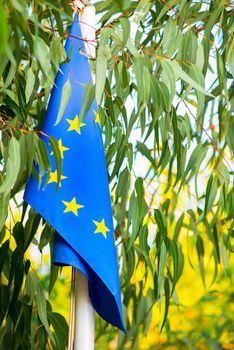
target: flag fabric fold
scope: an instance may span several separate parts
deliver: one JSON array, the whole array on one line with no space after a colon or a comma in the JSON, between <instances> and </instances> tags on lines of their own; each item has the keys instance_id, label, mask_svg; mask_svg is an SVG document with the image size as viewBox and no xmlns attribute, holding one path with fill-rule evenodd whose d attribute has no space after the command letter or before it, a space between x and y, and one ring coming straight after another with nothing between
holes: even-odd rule
<instances>
[{"instance_id":1,"label":"flag fabric fold","mask_svg":"<svg viewBox=\"0 0 234 350\"><path fill-rule=\"evenodd\" d=\"M69 57L69 61L61 65L56 77L42 128L44 140L50 156L52 167L46 187L44 178L40 187L37 181L32 175L27 184L24 198L56 231L54 244L53 263L60 265L70 265L75 267L87 276L89 284L89 295L94 308L103 319L125 332L123 321L117 258L114 240L114 230L106 165L99 118L95 101L82 121L80 114L84 93L84 87L92 81L87 57L81 52L84 48L78 17L75 16L66 42L65 49ZM54 157L49 145L48 138L44 135L50 135L57 139L63 162L61 179L57 191L57 173ZM70 79L71 94L60 122L56 125L64 84Z\"/></svg>"}]
</instances>

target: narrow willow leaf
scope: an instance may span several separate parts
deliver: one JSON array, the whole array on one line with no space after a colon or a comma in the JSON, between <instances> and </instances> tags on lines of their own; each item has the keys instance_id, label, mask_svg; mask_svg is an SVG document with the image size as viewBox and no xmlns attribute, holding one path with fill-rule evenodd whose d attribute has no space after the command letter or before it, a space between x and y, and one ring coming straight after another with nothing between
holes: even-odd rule
<instances>
[{"instance_id":1,"label":"narrow willow leaf","mask_svg":"<svg viewBox=\"0 0 234 350\"><path fill-rule=\"evenodd\" d=\"M230 267L229 256L227 249L225 247L224 239L222 236L222 239L220 241L220 252L221 260L225 269L228 269Z\"/></svg>"},{"instance_id":2,"label":"narrow willow leaf","mask_svg":"<svg viewBox=\"0 0 234 350\"><path fill-rule=\"evenodd\" d=\"M196 62L196 58L198 47L198 41L196 36L193 32L192 30L189 30L183 34L181 45L180 49L176 57L178 60L182 62L182 66L183 70L187 72L187 71L191 64L193 64Z\"/></svg>"},{"instance_id":3,"label":"narrow willow leaf","mask_svg":"<svg viewBox=\"0 0 234 350\"><path fill-rule=\"evenodd\" d=\"M26 295L31 299L28 302L29 305L32 305L33 303L34 298L36 294L37 288L38 282L39 284L39 280L38 278L34 273L30 272L27 275L26 282L26 286L25 284L26 290Z\"/></svg>"},{"instance_id":4,"label":"narrow willow leaf","mask_svg":"<svg viewBox=\"0 0 234 350\"><path fill-rule=\"evenodd\" d=\"M38 227L40 223L41 218L39 214L35 214L35 212L31 215L30 216L25 225L24 236L24 252L26 251L37 231ZM32 213L28 213L30 214Z\"/></svg>"},{"instance_id":5,"label":"narrow willow leaf","mask_svg":"<svg viewBox=\"0 0 234 350\"><path fill-rule=\"evenodd\" d=\"M169 107L171 105L175 94L175 77L174 72L171 66L169 65L168 65L167 61L163 60L162 59L161 63L163 71L162 72L162 80L165 85L166 83L170 92L170 97L168 103Z\"/></svg>"},{"instance_id":6,"label":"narrow willow leaf","mask_svg":"<svg viewBox=\"0 0 234 350\"><path fill-rule=\"evenodd\" d=\"M127 272L127 283L129 283L132 276L134 272L135 264L135 251L133 247L126 251L126 256Z\"/></svg>"},{"instance_id":7,"label":"narrow willow leaf","mask_svg":"<svg viewBox=\"0 0 234 350\"><path fill-rule=\"evenodd\" d=\"M224 0L220 0L222 1L216 2L216 6L214 7L214 11L211 12L211 15L206 25L203 38L209 38L210 36L211 31L215 24L216 20L220 14L223 9L224 4Z\"/></svg>"},{"instance_id":8,"label":"narrow willow leaf","mask_svg":"<svg viewBox=\"0 0 234 350\"><path fill-rule=\"evenodd\" d=\"M163 109L161 93L158 82L156 76L152 75L151 77L150 86L151 94L154 105L154 108L157 109L157 114L158 116L162 113Z\"/></svg>"},{"instance_id":9,"label":"narrow willow leaf","mask_svg":"<svg viewBox=\"0 0 234 350\"><path fill-rule=\"evenodd\" d=\"M9 86L12 82L15 77L16 73L16 65L15 65L11 63L10 68L9 68L7 76L4 82L3 89L4 90L9 87Z\"/></svg>"},{"instance_id":10,"label":"narrow willow leaf","mask_svg":"<svg viewBox=\"0 0 234 350\"><path fill-rule=\"evenodd\" d=\"M168 312L169 308L170 292L169 283L168 279L166 276L164 284L165 300L165 305L164 316L160 332L162 331L164 326L167 319Z\"/></svg>"},{"instance_id":11,"label":"narrow willow leaf","mask_svg":"<svg viewBox=\"0 0 234 350\"><path fill-rule=\"evenodd\" d=\"M164 82L162 82L158 81L157 77L153 75L150 77L150 82L151 92L153 100L158 107L159 112L161 108L166 111L169 112L171 108L171 101L172 101L170 93L167 87Z\"/></svg>"},{"instance_id":12,"label":"narrow willow leaf","mask_svg":"<svg viewBox=\"0 0 234 350\"><path fill-rule=\"evenodd\" d=\"M173 238L174 241L177 241L179 237L180 231L182 227L184 216L184 212L179 218L176 224L176 225Z\"/></svg>"},{"instance_id":13,"label":"narrow willow leaf","mask_svg":"<svg viewBox=\"0 0 234 350\"><path fill-rule=\"evenodd\" d=\"M197 53L196 62L196 66L202 71L204 64L204 50L202 45L201 44L198 46Z\"/></svg>"},{"instance_id":14,"label":"narrow willow leaf","mask_svg":"<svg viewBox=\"0 0 234 350\"><path fill-rule=\"evenodd\" d=\"M198 235L196 243L197 256L198 256L199 267L200 275L201 275L204 286L205 286L205 277L204 260L205 251L204 248L204 244L203 240L200 235Z\"/></svg>"},{"instance_id":15,"label":"narrow willow leaf","mask_svg":"<svg viewBox=\"0 0 234 350\"><path fill-rule=\"evenodd\" d=\"M134 12L133 21L137 24L139 24L141 20L142 20L149 10L152 5L150 0L140 0L140 1L137 6Z\"/></svg>"},{"instance_id":16,"label":"narrow willow leaf","mask_svg":"<svg viewBox=\"0 0 234 350\"><path fill-rule=\"evenodd\" d=\"M219 240L218 235L217 226L215 225L214 224L212 232L214 245L214 250L216 254L217 258L217 260L220 264L221 259L220 258Z\"/></svg>"},{"instance_id":17,"label":"narrow willow leaf","mask_svg":"<svg viewBox=\"0 0 234 350\"><path fill-rule=\"evenodd\" d=\"M56 345L56 349L59 350L65 350L67 346L68 340L68 327L67 323L65 319L61 314L53 312L48 312L48 318L53 327L54 331L53 335L54 335Z\"/></svg>"},{"instance_id":18,"label":"narrow willow leaf","mask_svg":"<svg viewBox=\"0 0 234 350\"><path fill-rule=\"evenodd\" d=\"M26 102L27 104L29 100L33 91L35 82L35 76L33 71L31 67L30 67L27 72L26 75L26 85L25 90Z\"/></svg>"},{"instance_id":19,"label":"narrow willow leaf","mask_svg":"<svg viewBox=\"0 0 234 350\"><path fill-rule=\"evenodd\" d=\"M102 97L104 89L106 78L107 64L108 52L109 52L108 48L102 47L100 49L99 47L96 63L96 94L95 92L97 104L98 106L101 102Z\"/></svg>"},{"instance_id":20,"label":"narrow willow leaf","mask_svg":"<svg viewBox=\"0 0 234 350\"><path fill-rule=\"evenodd\" d=\"M59 267L53 264L51 264L50 276L49 289L49 294L50 294L54 286L58 276L59 271ZM51 239L51 235L50 233L50 237Z\"/></svg>"},{"instance_id":21,"label":"narrow willow leaf","mask_svg":"<svg viewBox=\"0 0 234 350\"><path fill-rule=\"evenodd\" d=\"M164 278L164 270L166 263L166 252L167 254L166 246L164 242L162 242L162 243L158 257L158 297L160 297L161 290Z\"/></svg>"},{"instance_id":22,"label":"narrow willow leaf","mask_svg":"<svg viewBox=\"0 0 234 350\"><path fill-rule=\"evenodd\" d=\"M55 160L57 173L57 177L56 190L60 189L59 188L61 178L62 168L62 158L58 143L58 141L54 138L50 136L49 137L49 141Z\"/></svg>"},{"instance_id":23,"label":"narrow willow leaf","mask_svg":"<svg viewBox=\"0 0 234 350\"><path fill-rule=\"evenodd\" d=\"M128 19L129 18L123 17L121 18L120 19L120 24L122 28L122 34L123 32L122 41L122 45L125 46L129 38L130 32L130 23Z\"/></svg>"},{"instance_id":24,"label":"narrow willow leaf","mask_svg":"<svg viewBox=\"0 0 234 350\"><path fill-rule=\"evenodd\" d=\"M64 48L61 42L63 39L64 38L60 37L52 41L51 45L49 49L49 55L50 59L56 67L57 68L59 68L59 64L63 62L66 56L66 53ZM62 31L61 35L63 33Z\"/></svg>"},{"instance_id":25,"label":"narrow willow leaf","mask_svg":"<svg viewBox=\"0 0 234 350\"><path fill-rule=\"evenodd\" d=\"M37 305L37 309L38 315L46 331L51 339L53 340L53 336L52 335L47 317L47 313L46 300L44 292L42 289L42 288L38 282L36 295Z\"/></svg>"},{"instance_id":26,"label":"narrow willow leaf","mask_svg":"<svg viewBox=\"0 0 234 350\"><path fill-rule=\"evenodd\" d=\"M43 249L51 240L52 238L51 230L49 226L47 225L46 224L40 236L40 239L38 247L40 251L41 253Z\"/></svg>"},{"instance_id":27,"label":"narrow willow leaf","mask_svg":"<svg viewBox=\"0 0 234 350\"><path fill-rule=\"evenodd\" d=\"M37 36L34 40L34 47L35 55L37 58L40 64L42 70L45 75L47 76L50 65L48 53L49 52L48 47L44 40L39 36Z\"/></svg>"},{"instance_id":28,"label":"narrow willow leaf","mask_svg":"<svg viewBox=\"0 0 234 350\"><path fill-rule=\"evenodd\" d=\"M155 269L153 264L149 256L149 252L150 248L147 241L148 237L148 229L147 225L145 225L140 229L139 236L139 243L141 251L144 256L147 265L150 269L153 276L154 275Z\"/></svg>"},{"instance_id":29,"label":"narrow willow leaf","mask_svg":"<svg viewBox=\"0 0 234 350\"><path fill-rule=\"evenodd\" d=\"M166 231L163 217L159 209L155 209L154 213L154 217L156 221L159 231L162 236L164 236Z\"/></svg>"},{"instance_id":30,"label":"narrow willow leaf","mask_svg":"<svg viewBox=\"0 0 234 350\"><path fill-rule=\"evenodd\" d=\"M171 253L173 261L173 268L174 272L172 282L172 286L171 295L173 294L176 284L176 283L178 279L178 269L179 257L179 253L177 245L177 242L173 241L171 241Z\"/></svg>"},{"instance_id":31,"label":"narrow willow leaf","mask_svg":"<svg viewBox=\"0 0 234 350\"><path fill-rule=\"evenodd\" d=\"M62 92L61 98L60 105L56 121L54 125L55 126L60 122L63 115L68 102L71 94L71 87L70 80L70 76L68 76L68 78L63 87Z\"/></svg>"},{"instance_id":32,"label":"narrow willow leaf","mask_svg":"<svg viewBox=\"0 0 234 350\"><path fill-rule=\"evenodd\" d=\"M1 207L0 214L0 231L1 231L3 227L8 214L8 208L10 197L10 192L7 191L0 194L0 209ZM0 174L0 186L1 186L3 179L3 177L1 173Z\"/></svg>"},{"instance_id":33,"label":"narrow willow leaf","mask_svg":"<svg viewBox=\"0 0 234 350\"><path fill-rule=\"evenodd\" d=\"M7 256L9 247L9 240L7 240L1 245L0 250L0 272L2 275L2 272L4 264L6 261Z\"/></svg>"},{"instance_id":34,"label":"narrow willow leaf","mask_svg":"<svg viewBox=\"0 0 234 350\"><path fill-rule=\"evenodd\" d=\"M192 64L189 69L188 72L189 76L202 87L205 88L205 82L204 77L202 72L196 65ZM204 107L205 95L201 92L197 91L198 105L196 113L198 117L201 114Z\"/></svg>"},{"instance_id":35,"label":"narrow willow leaf","mask_svg":"<svg viewBox=\"0 0 234 350\"><path fill-rule=\"evenodd\" d=\"M37 138L37 141L35 145L35 154L36 160L38 164L39 168L39 172L38 177L39 187L41 184L42 178L44 175L46 170L47 172L47 177L51 168L50 162L48 154L47 149L43 140L39 138Z\"/></svg>"},{"instance_id":36,"label":"narrow willow leaf","mask_svg":"<svg viewBox=\"0 0 234 350\"><path fill-rule=\"evenodd\" d=\"M128 168L127 167L120 173L119 177L119 181L117 185L116 192L117 196L115 197L120 198L121 198L121 202L123 203L127 200L128 192L130 185L130 176Z\"/></svg>"},{"instance_id":37,"label":"narrow willow leaf","mask_svg":"<svg viewBox=\"0 0 234 350\"><path fill-rule=\"evenodd\" d=\"M213 178L213 175L211 175L208 181L208 182L206 190L205 202L204 215L206 215L210 210L212 206L216 196L217 192L217 183L216 178Z\"/></svg>"},{"instance_id":38,"label":"narrow willow leaf","mask_svg":"<svg viewBox=\"0 0 234 350\"><path fill-rule=\"evenodd\" d=\"M209 93L200 85L194 80L184 71L182 69L179 64L175 61L170 61L168 60L167 62L172 68L177 78L181 79L183 80L194 88L198 91L206 95L213 97L214 96Z\"/></svg>"},{"instance_id":39,"label":"narrow willow leaf","mask_svg":"<svg viewBox=\"0 0 234 350\"><path fill-rule=\"evenodd\" d=\"M82 104L80 112L80 119L83 120L87 115L90 110L91 107L95 97L95 88L92 81L90 83L84 86L83 86L85 91L84 96L82 100ZM90 112L93 113L93 112L94 111ZM97 112L96 110L95 112Z\"/></svg>"},{"instance_id":40,"label":"narrow willow leaf","mask_svg":"<svg viewBox=\"0 0 234 350\"><path fill-rule=\"evenodd\" d=\"M6 164L6 174L3 182L0 186L0 193L9 192L14 185L17 179L19 173L20 167L20 147L19 143L16 139L16 138L12 137L9 144L8 149L8 156Z\"/></svg>"},{"instance_id":41,"label":"narrow willow leaf","mask_svg":"<svg viewBox=\"0 0 234 350\"><path fill-rule=\"evenodd\" d=\"M172 56L174 53L176 49L177 43L176 41L177 31L176 21L170 17L169 18L164 28L163 37L162 42L163 48L165 52L168 56Z\"/></svg>"},{"instance_id":42,"label":"narrow willow leaf","mask_svg":"<svg viewBox=\"0 0 234 350\"><path fill-rule=\"evenodd\" d=\"M146 58L140 55L137 55L134 59L134 72L136 77L137 85L138 99L140 104L144 104L145 106L148 102L150 93L150 74L147 65Z\"/></svg>"},{"instance_id":43,"label":"narrow willow leaf","mask_svg":"<svg viewBox=\"0 0 234 350\"><path fill-rule=\"evenodd\" d=\"M144 196L144 194L143 179L141 178L137 178L136 182L135 183L135 189L136 191L138 204L139 210L141 210Z\"/></svg>"},{"instance_id":44,"label":"narrow willow leaf","mask_svg":"<svg viewBox=\"0 0 234 350\"><path fill-rule=\"evenodd\" d=\"M185 171L183 176L181 180L181 183L179 191L184 183L187 176L190 171L194 168L203 148L203 146L200 142L195 148L192 153L189 160Z\"/></svg>"},{"instance_id":45,"label":"narrow willow leaf","mask_svg":"<svg viewBox=\"0 0 234 350\"><path fill-rule=\"evenodd\" d=\"M9 33L8 25L5 12L3 6L1 2L0 4L0 53L2 53L5 49L7 44Z\"/></svg>"},{"instance_id":46,"label":"narrow willow leaf","mask_svg":"<svg viewBox=\"0 0 234 350\"><path fill-rule=\"evenodd\" d=\"M227 64L233 76L234 79L234 41L232 41L232 43L229 48L227 56Z\"/></svg>"}]
</instances>

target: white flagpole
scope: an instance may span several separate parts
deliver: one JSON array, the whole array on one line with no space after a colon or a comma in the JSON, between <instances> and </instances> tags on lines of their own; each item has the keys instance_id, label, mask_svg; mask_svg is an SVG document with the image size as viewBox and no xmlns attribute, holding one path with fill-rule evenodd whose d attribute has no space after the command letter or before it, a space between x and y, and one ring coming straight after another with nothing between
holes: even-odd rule
<instances>
[{"instance_id":1,"label":"white flagpole","mask_svg":"<svg viewBox=\"0 0 234 350\"><path fill-rule=\"evenodd\" d=\"M94 318L94 311L89 297L88 284L87 278L79 271L72 266L72 282L71 293L69 335L69 339L68 350L94 350L94 329L95 325ZM85 41L85 48L89 57L95 57L96 46L95 43L95 10L94 6L88 5L88 1L80 1L76 0L77 8L80 8L79 14L79 18L82 36Z\"/></svg>"}]
</instances>

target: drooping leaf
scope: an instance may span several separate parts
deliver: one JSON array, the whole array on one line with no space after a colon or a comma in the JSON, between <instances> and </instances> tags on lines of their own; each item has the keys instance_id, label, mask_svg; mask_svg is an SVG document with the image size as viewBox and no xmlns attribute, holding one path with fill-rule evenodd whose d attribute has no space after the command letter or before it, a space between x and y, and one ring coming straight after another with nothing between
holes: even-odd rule
<instances>
[{"instance_id":1,"label":"drooping leaf","mask_svg":"<svg viewBox=\"0 0 234 350\"><path fill-rule=\"evenodd\" d=\"M55 126L60 122L63 115L68 102L71 94L71 88L70 79L70 75L65 83L62 90L61 100L59 109L55 124L53 125Z\"/></svg>"},{"instance_id":2,"label":"drooping leaf","mask_svg":"<svg viewBox=\"0 0 234 350\"><path fill-rule=\"evenodd\" d=\"M6 164L6 174L2 183L0 186L0 193L9 192L15 183L20 169L20 156L19 158L20 152L20 146L18 140L14 137L12 137L9 144L8 151L8 156Z\"/></svg>"},{"instance_id":3,"label":"drooping leaf","mask_svg":"<svg viewBox=\"0 0 234 350\"><path fill-rule=\"evenodd\" d=\"M5 49L6 47L9 34L9 30L7 22L6 14L2 3L0 3L0 53L2 53Z\"/></svg>"}]
</instances>

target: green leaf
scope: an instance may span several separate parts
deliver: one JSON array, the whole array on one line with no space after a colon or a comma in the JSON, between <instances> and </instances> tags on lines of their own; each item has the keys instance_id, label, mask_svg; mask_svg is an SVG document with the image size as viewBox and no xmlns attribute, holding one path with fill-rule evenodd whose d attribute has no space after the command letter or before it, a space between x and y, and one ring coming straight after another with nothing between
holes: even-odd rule
<instances>
[{"instance_id":1,"label":"green leaf","mask_svg":"<svg viewBox=\"0 0 234 350\"><path fill-rule=\"evenodd\" d=\"M190 157L185 171L181 180L181 184L179 190L179 192L184 183L189 172L191 171L195 172L198 166L198 169L200 165L206 154L207 150L200 142L195 148L192 153Z\"/></svg>"},{"instance_id":2,"label":"green leaf","mask_svg":"<svg viewBox=\"0 0 234 350\"><path fill-rule=\"evenodd\" d=\"M0 273L2 274L3 267L5 262L6 262L9 246L9 240L7 240L1 245L0 250Z\"/></svg>"},{"instance_id":3,"label":"green leaf","mask_svg":"<svg viewBox=\"0 0 234 350\"><path fill-rule=\"evenodd\" d=\"M1 2L0 5L0 53L2 53L5 49L7 44L9 33L9 31L6 16L4 8Z\"/></svg>"},{"instance_id":4,"label":"green leaf","mask_svg":"<svg viewBox=\"0 0 234 350\"><path fill-rule=\"evenodd\" d=\"M232 75L234 79L234 41L232 41L232 43L229 48L227 56L227 64L232 74Z\"/></svg>"},{"instance_id":5,"label":"green leaf","mask_svg":"<svg viewBox=\"0 0 234 350\"><path fill-rule=\"evenodd\" d=\"M191 64L194 64L196 61L197 52L198 48L198 40L196 36L193 32L192 30L188 30L187 32L183 34L181 45L181 47L176 57L176 59L177 59L182 62L182 67L184 71L187 71Z\"/></svg>"},{"instance_id":6,"label":"green leaf","mask_svg":"<svg viewBox=\"0 0 234 350\"><path fill-rule=\"evenodd\" d=\"M168 56L172 56L174 53L176 49L177 43L176 39L177 35L177 30L176 21L170 17L169 18L164 28L164 30L162 42L163 48L165 52Z\"/></svg>"},{"instance_id":7,"label":"green leaf","mask_svg":"<svg viewBox=\"0 0 234 350\"><path fill-rule=\"evenodd\" d=\"M36 295L37 305L37 309L38 315L45 329L52 341L53 341L54 338L50 330L49 323L47 317L47 313L46 300L44 292L42 288L38 282Z\"/></svg>"},{"instance_id":8,"label":"green leaf","mask_svg":"<svg viewBox=\"0 0 234 350\"><path fill-rule=\"evenodd\" d=\"M79 116L82 121L85 118L89 111L91 107L95 97L95 88L92 81L87 85L83 86L85 91L80 112L80 116ZM96 110L95 112L97 112Z\"/></svg>"},{"instance_id":9,"label":"green leaf","mask_svg":"<svg viewBox=\"0 0 234 350\"><path fill-rule=\"evenodd\" d=\"M216 21L216 20L220 14L223 9L224 4L224 0L220 0L219 2L216 2L216 6L214 6L214 10L212 11L208 21L207 22L205 29L203 38L209 38L210 36L211 31Z\"/></svg>"},{"instance_id":10,"label":"green leaf","mask_svg":"<svg viewBox=\"0 0 234 350\"><path fill-rule=\"evenodd\" d=\"M47 149L43 140L39 138L37 138L37 142L35 144L35 152L36 160L39 166L39 179L38 177L39 187L41 184L42 178L46 170L47 172L47 177L50 171L51 167L51 166L48 154Z\"/></svg>"},{"instance_id":11,"label":"green leaf","mask_svg":"<svg viewBox=\"0 0 234 350\"><path fill-rule=\"evenodd\" d=\"M204 261L204 254L205 256L204 244L203 240L199 234L196 241L196 247L197 253L199 264L199 269L202 279L204 285L205 287L205 278Z\"/></svg>"},{"instance_id":12,"label":"green leaf","mask_svg":"<svg viewBox=\"0 0 234 350\"><path fill-rule=\"evenodd\" d=\"M166 231L165 226L164 220L162 215L159 209L155 209L154 213L154 217L156 221L159 231L162 236L165 236Z\"/></svg>"},{"instance_id":13,"label":"green leaf","mask_svg":"<svg viewBox=\"0 0 234 350\"><path fill-rule=\"evenodd\" d=\"M18 174L20 169L20 147L19 143L16 138L12 137L9 144L8 151L8 157L6 163L6 174L3 182L0 186L0 193L2 193L9 192L14 185L17 179Z\"/></svg>"},{"instance_id":14,"label":"green leaf","mask_svg":"<svg viewBox=\"0 0 234 350\"><path fill-rule=\"evenodd\" d=\"M56 121L54 125L54 126L58 125L58 124L61 120L68 102L71 94L71 88L70 79L70 75L69 75L67 80L64 85L62 89L62 93L61 98L60 105Z\"/></svg>"},{"instance_id":15,"label":"green leaf","mask_svg":"<svg viewBox=\"0 0 234 350\"><path fill-rule=\"evenodd\" d=\"M137 24L141 23L140 22L146 15L152 5L150 0L140 0L134 12L133 21L134 22Z\"/></svg>"},{"instance_id":16,"label":"green leaf","mask_svg":"<svg viewBox=\"0 0 234 350\"><path fill-rule=\"evenodd\" d=\"M162 324L160 331L160 332L162 331L164 326L167 319L169 307L170 293L169 282L167 277L166 276L164 283L165 300L165 305L164 316Z\"/></svg>"},{"instance_id":17,"label":"green leaf","mask_svg":"<svg viewBox=\"0 0 234 350\"><path fill-rule=\"evenodd\" d=\"M4 192L0 194L0 208L1 206L0 215L0 231L1 231L3 227L8 214L8 208L10 197L10 192ZM3 181L3 176L0 172L0 188Z\"/></svg>"},{"instance_id":18,"label":"green leaf","mask_svg":"<svg viewBox=\"0 0 234 350\"><path fill-rule=\"evenodd\" d=\"M162 75L162 80L165 85L166 83L170 92L170 99L169 97L168 102L166 105L169 107L168 110L170 110L170 104L171 106L175 93L175 77L174 72L171 66L169 65L168 65L167 61L163 60L161 60L162 70L163 68Z\"/></svg>"},{"instance_id":19,"label":"green leaf","mask_svg":"<svg viewBox=\"0 0 234 350\"><path fill-rule=\"evenodd\" d=\"M211 175L208 181L206 192L205 201L204 215L205 215L209 212L212 207L214 201L217 193L217 185L216 178L213 178L213 175Z\"/></svg>"},{"instance_id":20,"label":"green leaf","mask_svg":"<svg viewBox=\"0 0 234 350\"><path fill-rule=\"evenodd\" d=\"M34 51L43 72L45 76L47 76L49 67L50 66L49 57L48 53L49 51L48 47L45 41L39 36L35 37L34 38Z\"/></svg>"},{"instance_id":21,"label":"green leaf","mask_svg":"<svg viewBox=\"0 0 234 350\"><path fill-rule=\"evenodd\" d=\"M64 350L67 348L68 340L68 325L65 319L61 314L54 312L48 312L48 318L53 327L54 331L53 333L56 345L56 350Z\"/></svg>"},{"instance_id":22,"label":"green leaf","mask_svg":"<svg viewBox=\"0 0 234 350\"><path fill-rule=\"evenodd\" d=\"M59 267L53 264L51 264L50 276L49 289L49 294L50 294L54 286L58 276L59 268Z\"/></svg>"},{"instance_id":23,"label":"green leaf","mask_svg":"<svg viewBox=\"0 0 234 350\"><path fill-rule=\"evenodd\" d=\"M202 72L196 65L192 64L193 65L190 65L188 73L191 78L197 83L204 88L205 88L205 81ZM204 105L205 97L203 93L198 91L197 90L198 105L196 113L198 117L202 112L204 107Z\"/></svg>"},{"instance_id":24,"label":"green leaf","mask_svg":"<svg viewBox=\"0 0 234 350\"><path fill-rule=\"evenodd\" d=\"M121 17L120 20L120 24L122 28L123 35L122 40L122 45L125 46L129 38L130 32L130 24L129 19L125 17Z\"/></svg>"},{"instance_id":25,"label":"green leaf","mask_svg":"<svg viewBox=\"0 0 234 350\"><path fill-rule=\"evenodd\" d=\"M98 51L97 59L96 62L97 66L96 77L96 94L95 92L96 97L97 105L100 105L104 89L106 77L107 67L107 61L109 54L109 49L107 48L101 47Z\"/></svg>"},{"instance_id":26,"label":"green leaf","mask_svg":"<svg viewBox=\"0 0 234 350\"><path fill-rule=\"evenodd\" d=\"M33 71L31 67L30 67L27 72L26 75L26 85L25 90L26 102L27 104L29 100L33 91L35 83L35 76Z\"/></svg>"},{"instance_id":27,"label":"green leaf","mask_svg":"<svg viewBox=\"0 0 234 350\"><path fill-rule=\"evenodd\" d=\"M51 229L48 224L46 224L40 236L39 246L38 247L40 251L41 253L43 249L49 242L50 242L52 238Z\"/></svg>"},{"instance_id":28,"label":"green leaf","mask_svg":"<svg viewBox=\"0 0 234 350\"><path fill-rule=\"evenodd\" d=\"M144 197L144 193L143 180L142 178L137 178L137 179L135 183L135 188L137 196L137 198L139 210L141 210Z\"/></svg>"},{"instance_id":29,"label":"green leaf","mask_svg":"<svg viewBox=\"0 0 234 350\"><path fill-rule=\"evenodd\" d=\"M160 295L162 286L164 278L164 270L166 263L166 256L167 252L165 243L163 241L162 243L159 254L158 259L158 294L158 298Z\"/></svg>"},{"instance_id":30,"label":"green leaf","mask_svg":"<svg viewBox=\"0 0 234 350\"><path fill-rule=\"evenodd\" d=\"M179 237L180 231L181 230L184 218L184 212L179 218L177 221L175 228L173 239L175 241L177 241Z\"/></svg>"},{"instance_id":31,"label":"green leaf","mask_svg":"<svg viewBox=\"0 0 234 350\"><path fill-rule=\"evenodd\" d=\"M176 77L183 80L194 88L198 91L208 96L214 97L212 95L206 91L203 87L194 80L184 71L182 69L178 63L174 60L171 61L167 60L167 62L171 67L173 70Z\"/></svg>"},{"instance_id":32,"label":"green leaf","mask_svg":"<svg viewBox=\"0 0 234 350\"><path fill-rule=\"evenodd\" d=\"M52 149L53 155L55 159L57 174L57 178L56 191L57 189L58 191L61 178L62 166L62 158L58 143L58 141L54 138L51 136L49 136L49 142Z\"/></svg>"},{"instance_id":33,"label":"green leaf","mask_svg":"<svg viewBox=\"0 0 234 350\"><path fill-rule=\"evenodd\" d=\"M137 55L134 59L134 71L136 78L137 84L137 88L139 103L147 104L149 100L150 90L150 74L148 68L147 61L146 63L146 58L140 55Z\"/></svg>"}]
</instances>

